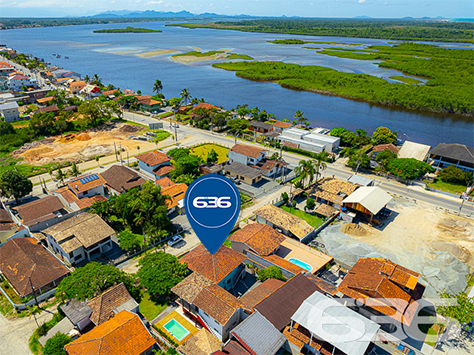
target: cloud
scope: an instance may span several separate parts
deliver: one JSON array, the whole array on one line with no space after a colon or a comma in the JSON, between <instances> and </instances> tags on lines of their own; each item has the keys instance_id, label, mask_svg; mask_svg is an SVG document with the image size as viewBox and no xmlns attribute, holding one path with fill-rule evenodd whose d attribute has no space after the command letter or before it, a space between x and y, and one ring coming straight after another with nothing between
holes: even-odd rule
<instances>
[{"instance_id":1,"label":"cloud","mask_svg":"<svg viewBox=\"0 0 474 355\"><path fill-rule=\"evenodd\" d=\"M366 2L366 0L359 0L358 3L361 4Z\"/></svg>"},{"instance_id":2,"label":"cloud","mask_svg":"<svg viewBox=\"0 0 474 355\"><path fill-rule=\"evenodd\" d=\"M151 1L147 2L148 5L157 4L161 4L164 2L161 0L157 1Z\"/></svg>"}]
</instances>

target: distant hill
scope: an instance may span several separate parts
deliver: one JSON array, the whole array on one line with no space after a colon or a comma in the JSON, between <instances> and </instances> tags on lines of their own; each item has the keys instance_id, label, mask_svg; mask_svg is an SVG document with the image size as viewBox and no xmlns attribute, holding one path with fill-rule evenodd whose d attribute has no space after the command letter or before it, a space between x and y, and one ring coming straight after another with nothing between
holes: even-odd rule
<instances>
[{"instance_id":1,"label":"distant hill","mask_svg":"<svg viewBox=\"0 0 474 355\"><path fill-rule=\"evenodd\" d=\"M214 18L223 18L236 17L251 18L254 16L244 15L239 15L235 16L223 15L212 13L193 14L193 13L187 11L173 12L153 11L155 10L137 11L122 10L120 11L109 11L97 14L89 17L92 18L166 18L191 19Z\"/></svg>"},{"instance_id":2,"label":"distant hill","mask_svg":"<svg viewBox=\"0 0 474 355\"><path fill-rule=\"evenodd\" d=\"M364 16L355 16L354 19L372 19L372 17L363 15Z\"/></svg>"}]
</instances>

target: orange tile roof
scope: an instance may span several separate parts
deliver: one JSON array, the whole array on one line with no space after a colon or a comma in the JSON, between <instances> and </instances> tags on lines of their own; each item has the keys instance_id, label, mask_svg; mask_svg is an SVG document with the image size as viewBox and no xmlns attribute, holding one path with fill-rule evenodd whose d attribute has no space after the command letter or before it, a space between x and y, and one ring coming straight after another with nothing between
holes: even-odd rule
<instances>
[{"instance_id":1,"label":"orange tile roof","mask_svg":"<svg viewBox=\"0 0 474 355\"><path fill-rule=\"evenodd\" d=\"M168 165L164 166L161 166L153 170L153 173L157 176L163 176L168 174L172 171L174 170L174 166Z\"/></svg>"},{"instance_id":2,"label":"orange tile roof","mask_svg":"<svg viewBox=\"0 0 474 355\"><path fill-rule=\"evenodd\" d=\"M262 153L262 151L266 151L265 149L241 144L236 144L232 147L231 151L249 157L258 158Z\"/></svg>"},{"instance_id":3,"label":"orange tile roof","mask_svg":"<svg viewBox=\"0 0 474 355\"><path fill-rule=\"evenodd\" d=\"M307 271L290 262L276 255L272 254L263 258L267 260L278 266L296 275Z\"/></svg>"},{"instance_id":4,"label":"orange tile roof","mask_svg":"<svg viewBox=\"0 0 474 355\"><path fill-rule=\"evenodd\" d=\"M373 148L372 151L374 153L383 151L387 149L388 149L397 155L400 149L399 148L392 144L381 144L383 145L378 145Z\"/></svg>"},{"instance_id":5,"label":"orange tile roof","mask_svg":"<svg viewBox=\"0 0 474 355\"><path fill-rule=\"evenodd\" d=\"M77 81L69 83L69 87L72 89L72 88L77 89L79 88L80 89L84 88L86 85L87 84L83 81Z\"/></svg>"},{"instance_id":6,"label":"orange tile roof","mask_svg":"<svg viewBox=\"0 0 474 355\"><path fill-rule=\"evenodd\" d=\"M72 79L68 78L59 78L55 80L57 81L55 82L62 82L67 81Z\"/></svg>"},{"instance_id":7,"label":"orange tile roof","mask_svg":"<svg viewBox=\"0 0 474 355\"><path fill-rule=\"evenodd\" d=\"M216 106L211 104L205 103L200 103L191 109L194 111L195 109L202 108L207 109L209 110L214 109L218 109L220 108Z\"/></svg>"},{"instance_id":8,"label":"orange tile roof","mask_svg":"<svg viewBox=\"0 0 474 355\"><path fill-rule=\"evenodd\" d=\"M370 307L398 321L409 325L416 313L414 308L408 306L415 301L410 293L405 291L402 287L404 287L414 290L418 285L419 274L413 271L394 263L388 259L374 258L361 258L351 269L339 286L337 290L349 297L360 300Z\"/></svg>"},{"instance_id":9,"label":"orange tile roof","mask_svg":"<svg viewBox=\"0 0 474 355\"><path fill-rule=\"evenodd\" d=\"M169 177L164 177L155 181L156 184L163 188L166 187L171 186L175 184Z\"/></svg>"},{"instance_id":10,"label":"orange tile roof","mask_svg":"<svg viewBox=\"0 0 474 355\"><path fill-rule=\"evenodd\" d=\"M160 192L162 195L166 195L170 196L171 200L172 201L168 200L166 202L168 210L178 205L180 200L183 200L187 189L188 187L186 184L182 183L178 183L161 189Z\"/></svg>"},{"instance_id":11,"label":"orange tile roof","mask_svg":"<svg viewBox=\"0 0 474 355\"><path fill-rule=\"evenodd\" d=\"M119 90L115 89L113 90L107 90L102 92L102 94L107 95L114 95L115 92Z\"/></svg>"},{"instance_id":12,"label":"orange tile roof","mask_svg":"<svg viewBox=\"0 0 474 355\"><path fill-rule=\"evenodd\" d=\"M155 151L145 153L140 155L136 156L136 159L142 161L150 166L153 166L167 162L171 160L167 155L156 150L153 150Z\"/></svg>"},{"instance_id":13,"label":"orange tile roof","mask_svg":"<svg viewBox=\"0 0 474 355\"><path fill-rule=\"evenodd\" d=\"M201 291L194 301L194 304L222 325L225 325L229 319L242 305L237 298L221 287L213 283L212 285L208 286Z\"/></svg>"},{"instance_id":14,"label":"orange tile roof","mask_svg":"<svg viewBox=\"0 0 474 355\"><path fill-rule=\"evenodd\" d=\"M285 146L292 148L298 148L298 144L286 141L282 144Z\"/></svg>"},{"instance_id":15,"label":"orange tile roof","mask_svg":"<svg viewBox=\"0 0 474 355\"><path fill-rule=\"evenodd\" d=\"M76 194L86 191L101 185L105 185L106 181L102 178L100 174L93 174L87 173L80 176L76 177L69 181L68 180L67 184L72 192L73 191ZM88 182L82 183L81 180L82 179L92 175L96 175L97 177L96 179Z\"/></svg>"},{"instance_id":16,"label":"orange tile roof","mask_svg":"<svg viewBox=\"0 0 474 355\"><path fill-rule=\"evenodd\" d=\"M272 124L275 126L283 129L287 129L287 128L291 127L292 124L287 122L277 121Z\"/></svg>"},{"instance_id":17,"label":"orange tile roof","mask_svg":"<svg viewBox=\"0 0 474 355\"><path fill-rule=\"evenodd\" d=\"M270 254L286 239L285 236L279 233L268 225L264 224L254 223L246 226L228 237L229 240L244 243L252 249L259 255L266 256Z\"/></svg>"},{"instance_id":18,"label":"orange tile roof","mask_svg":"<svg viewBox=\"0 0 474 355\"><path fill-rule=\"evenodd\" d=\"M36 103L42 104L50 101L54 99L54 97L50 96L51 97L46 97L39 99L35 100L38 102Z\"/></svg>"},{"instance_id":19,"label":"orange tile roof","mask_svg":"<svg viewBox=\"0 0 474 355\"><path fill-rule=\"evenodd\" d=\"M225 246L221 246L215 254L210 254L205 247L201 244L183 256L180 260L181 263L187 263L188 268L196 272L198 272L212 281L217 283L224 279L228 275L236 268L246 260L245 256Z\"/></svg>"},{"instance_id":20,"label":"orange tile roof","mask_svg":"<svg viewBox=\"0 0 474 355\"><path fill-rule=\"evenodd\" d=\"M91 197L86 197L79 199L76 201L76 205L81 209L83 209L91 206L94 202L99 201L105 201L107 200L104 196L100 195L95 195Z\"/></svg>"},{"instance_id":21,"label":"orange tile roof","mask_svg":"<svg viewBox=\"0 0 474 355\"><path fill-rule=\"evenodd\" d=\"M243 295L239 300L242 303L251 309L264 299L274 292L277 289L285 283L283 281L275 279L267 279L267 280L255 288L248 292Z\"/></svg>"},{"instance_id":22,"label":"orange tile roof","mask_svg":"<svg viewBox=\"0 0 474 355\"><path fill-rule=\"evenodd\" d=\"M69 355L139 355L150 349L156 342L145 327L137 315L126 311L121 311L111 319L103 323L64 347Z\"/></svg>"},{"instance_id":23,"label":"orange tile roof","mask_svg":"<svg viewBox=\"0 0 474 355\"><path fill-rule=\"evenodd\" d=\"M145 105L152 106L157 104L161 104L163 102L155 100L150 98L146 98L141 100L140 99L139 103Z\"/></svg>"}]
</instances>

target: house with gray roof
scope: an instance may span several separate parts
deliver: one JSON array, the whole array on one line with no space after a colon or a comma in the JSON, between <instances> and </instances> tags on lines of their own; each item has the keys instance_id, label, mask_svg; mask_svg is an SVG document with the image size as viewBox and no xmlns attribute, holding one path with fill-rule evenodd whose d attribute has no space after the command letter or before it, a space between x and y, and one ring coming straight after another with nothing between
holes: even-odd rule
<instances>
[{"instance_id":1,"label":"house with gray roof","mask_svg":"<svg viewBox=\"0 0 474 355\"><path fill-rule=\"evenodd\" d=\"M60 306L61 309L73 326L77 327L81 332L92 323L90 317L93 311L91 307L84 301L79 301L75 299L66 302L66 303Z\"/></svg>"},{"instance_id":2,"label":"house with gray roof","mask_svg":"<svg viewBox=\"0 0 474 355\"><path fill-rule=\"evenodd\" d=\"M262 170L248 166L235 161L229 164L224 165L225 175L230 176L241 181L246 183L249 185L253 185L261 180L264 173Z\"/></svg>"},{"instance_id":3,"label":"house with gray roof","mask_svg":"<svg viewBox=\"0 0 474 355\"><path fill-rule=\"evenodd\" d=\"M14 121L19 120L20 116L19 115L19 107L16 101L9 101L0 104L0 116L3 117L4 121L6 122L10 122Z\"/></svg>"},{"instance_id":4,"label":"house with gray roof","mask_svg":"<svg viewBox=\"0 0 474 355\"><path fill-rule=\"evenodd\" d=\"M237 340L243 347L251 351L252 354L259 355L275 355L281 348L287 339L264 317L259 312L255 312L247 318L232 331L231 336Z\"/></svg>"},{"instance_id":5,"label":"house with gray roof","mask_svg":"<svg viewBox=\"0 0 474 355\"><path fill-rule=\"evenodd\" d=\"M443 168L448 166L453 165L462 170L470 172L474 172L474 149L468 146L460 144L452 144L440 143L432 150L428 162L432 164L435 168Z\"/></svg>"}]
</instances>

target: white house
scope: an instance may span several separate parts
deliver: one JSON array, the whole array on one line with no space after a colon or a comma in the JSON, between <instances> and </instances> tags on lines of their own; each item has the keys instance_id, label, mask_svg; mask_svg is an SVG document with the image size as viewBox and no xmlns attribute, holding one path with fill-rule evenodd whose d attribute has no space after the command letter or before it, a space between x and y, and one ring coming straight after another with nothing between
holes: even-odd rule
<instances>
[{"instance_id":1,"label":"white house","mask_svg":"<svg viewBox=\"0 0 474 355\"><path fill-rule=\"evenodd\" d=\"M140 170L147 175L157 180L168 175L168 174L173 168L171 165L171 159L165 154L155 150L156 151L148 152L135 157L138 161Z\"/></svg>"},{"instance_id":2,"label":"white house","mask_svg":"<svg viewBox=\"0 0 474 355\"><path fill-rule=\"evenodd\" d=\"M100 195L105 196L105 191L104 186L107 182L98 174L85 174L72 179L67 183L67 184L70 191L79 199L86 197L91 197L96 195Z\"/></svg>"},{"instance_id":3,"label":"white house","mask_svg":"<svg viewBox=\"0 0 474 355\"><path fill-rule=\"evenodd\" d=\"M20 116L19 115L19 111L18 109L19 107L16 101L12 101L8 102L2 103L0 105L0 115L4 118L5 122L9 122L18 120Z\"/></svg>"},{"instance_id":4,"label":"white house","mask_svg":"<svg viewBox=\"0 0 474 355\"><path fill-rule=\"evenodd\" d=\"M287 142L296 144L298 148L318 153L325 151L329 153L333 152L339 148L340 142L340 138L320 133L320 132L325 131L318 128L311 131L295 128L284 129L278 140L282 143Z\"/></svg>"},{"instance_id":5,"label":"white house","mask_svg":"<svg viewBox=\"0 0 474 355\"><path fill-rule=\"evenodd\" d=\"M230 163L237 162L246 165L256 165L266 157L266 150L258 147L251 146L240 144L235 144L231 150L229 151L228 156Z\"/></svg>"},{"instance_id":6,"label":"white house","mask_svg":"<svg viewBox=\"0 0 474 355\"><path fill-rule=\"evenodd\" d=\"M18 74L14 75L13 75L8 78L8 83L7 83L9 90L16 91L20 91L23 86L30 87L36 86L37 84L35 80L31 80L26 76Z\"/></svg>"},{"instance_id":7,"label":"white house","mask_svg":"<svg viewBox=\"0 0 474 355\"><path fill-rule=\"evenodd\" d=\"M82 213L81 214L65 220L42 231L46 236L48 246L54 250L63 259L73 265L83 261L91 261L96 257L111 250L113 247L111 238L115 233L111 227L96 214Z\"/></svg>"}]
</instances>

